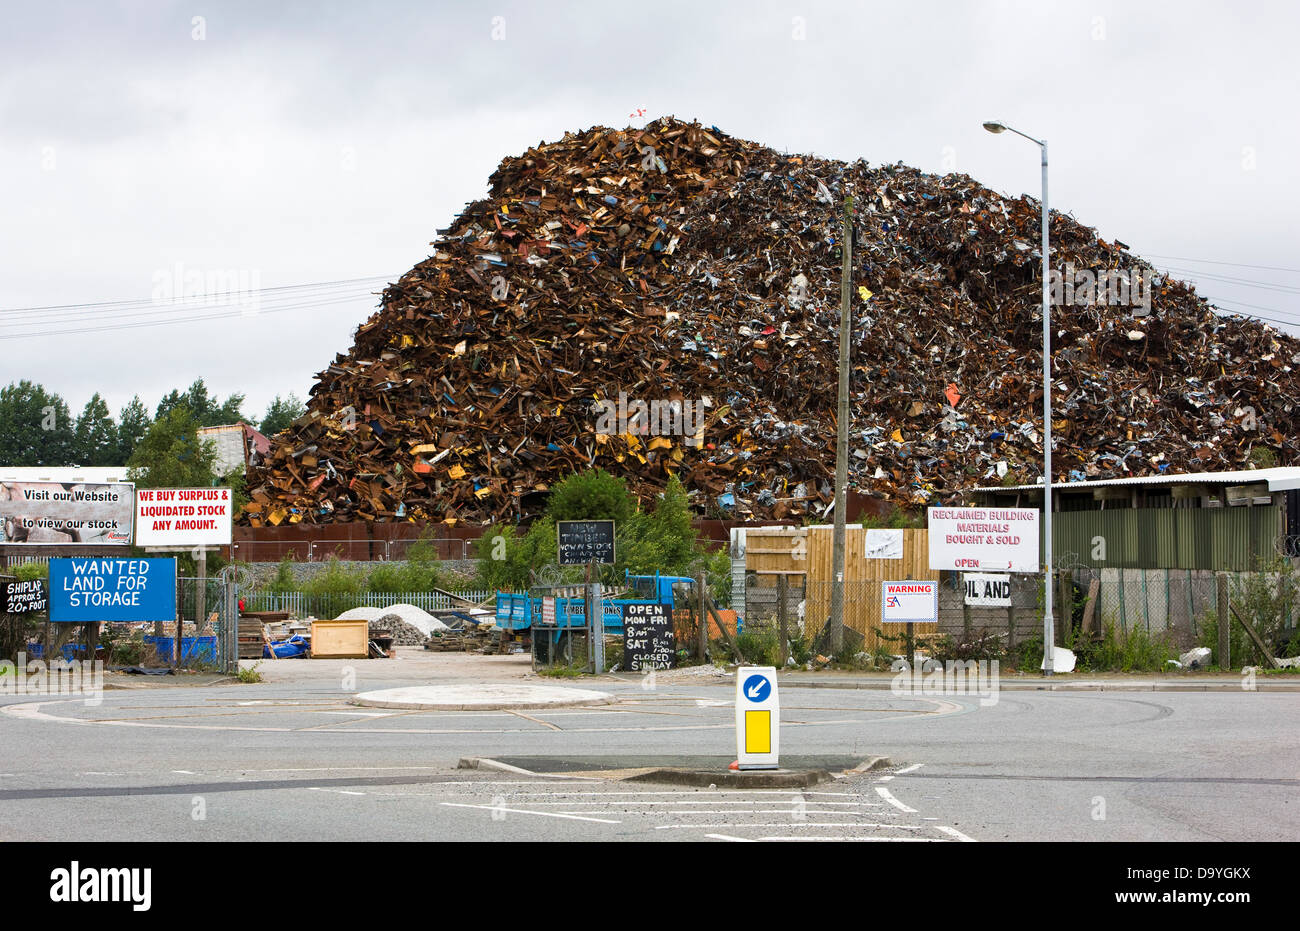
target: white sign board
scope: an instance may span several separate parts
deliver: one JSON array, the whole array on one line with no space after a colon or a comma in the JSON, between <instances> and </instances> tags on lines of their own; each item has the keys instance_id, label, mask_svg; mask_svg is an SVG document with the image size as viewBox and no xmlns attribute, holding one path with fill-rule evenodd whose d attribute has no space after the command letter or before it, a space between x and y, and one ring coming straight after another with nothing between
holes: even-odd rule
<instances>
[{"instance_id":1,"label":"white sign board","mask_svg":"<svg viewBox=\"0 0 1300 931\"><path fill-rule=\"evenodd\" d=\"M1018 508L963 508L932 507L927 509L930 570L982 570L1008 572L1038 572L1041 568L1039 561L1039 510Z\"/></svg>"},{"instance_id":2,"label":"white sign board","mask_svg":"<svg viewBox=\"0 0 1300 931\"><path fill-rule=\"evenodd\" d=\"M144 547L185 546L221 546L231 544L232 497L230 488L221 487L201 488L136 489L135 544Z\"/></svg>"},{"instance_id":3,"label":"white sign board","mask_svg":"<svg viewBox=\"0 0 1300 931\"><path fill-rule=\"evenodd\" d=\"M134 487L131 483L33 482L4 481L0 486L0 544L128 546L131 542Z\"/></svg>"},{"instance_id":4,"label":"white sign board","mask_svg":"<svg viewBox=\"0 0 1300 931\"><path fill-rule=\"evenodd\" d=\"M918 580L882 581L882 622L893 623L937 623L938 582Z\"/></svg>"},{"instance_id":5,"label":"white sign board","mask_svg":"<svg viewBox=\"0 0 1300 931\"><path fill-rule=\"evenodd\" d=\"M1007 574L993 574L963 573L962 578L965 591L965 605L975 607L1010 607L1012 603L1011 598L1011 576Z\"/></svg>"},{"instance_id":6,"label":"white sign board","mask_svg":"<svg viewBox=\"0 0 1300 931\"><path fill-rule=\"evenodd\" d=\"M779 703L775 667L751 667L741 666L736 669L736 696L735 705L738 767L742 770L778 769L779 735Z\"/></svg>"},{"instance_id":7,"label":"white sign board","mask_svg":"<svg viewBox=\"0 0 1300 931\"><path fill-rule=\"evenodd\" d=\"M864 548L864 559L903 559L904 534L902 530L868 529L865 531Z\"/></svg>"}]
</instances>

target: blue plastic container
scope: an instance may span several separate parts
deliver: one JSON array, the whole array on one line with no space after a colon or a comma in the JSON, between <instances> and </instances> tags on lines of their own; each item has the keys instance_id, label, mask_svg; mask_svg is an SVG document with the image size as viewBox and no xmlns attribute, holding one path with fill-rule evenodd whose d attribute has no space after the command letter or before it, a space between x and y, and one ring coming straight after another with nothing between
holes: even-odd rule
<instances>
[{"instance_id":1,"label":"blue plastic container","mask_svg":"<svg viewBox=\"0 0 1300 931\"><path fill-rule=\"evenodd\" d=\"M181 663L196 661L216 662L216 636L211 637L190 637L181 639ZM161 661L170 662L174 654L175 637L158 637L146 635L143 639L145 643L154 646Z\"/></svg>"}]
</instances>

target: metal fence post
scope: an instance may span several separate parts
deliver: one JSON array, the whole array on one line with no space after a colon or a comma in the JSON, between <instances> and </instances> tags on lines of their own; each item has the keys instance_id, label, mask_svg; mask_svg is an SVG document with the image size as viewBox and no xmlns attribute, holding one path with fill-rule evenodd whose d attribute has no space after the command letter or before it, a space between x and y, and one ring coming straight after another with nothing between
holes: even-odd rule
<instances>
[{"instance_id":1,"label":"metal fence post","mask_svg":"<svg viewBox=\"0 0 1300 931\"><path fill-rule=\"evenodd\" d=\"M1217 599L1219 668L1224 671L1231 670L1229 601L1228 580L1225 573L1219 572L1216 576Z\"/></svg>"}]
</instances>

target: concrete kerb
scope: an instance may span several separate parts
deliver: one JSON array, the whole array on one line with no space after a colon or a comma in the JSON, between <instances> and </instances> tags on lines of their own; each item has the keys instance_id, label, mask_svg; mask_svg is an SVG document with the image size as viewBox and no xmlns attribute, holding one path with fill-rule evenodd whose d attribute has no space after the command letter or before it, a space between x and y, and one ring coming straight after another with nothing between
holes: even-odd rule
<instances>
[{"instance_id":1,"label":"concrete kerb","mask_svg":"<svg viewBox=\"0 0 1300 931\"><path fill-rule=\"evenodd\" d=\"M483 769L547 779L568 779L586 781L608 780L626 782L666 784L702 788L807 788L848 776L859 775L893 766L889 757L872 756L841 773L815 769L787 770L724 770L662 767L654 768L638 767L628 770L595 771L580 773L538 772L487 757L462 757L458 763L458 769Z\"/></svg>"}]
</instances>

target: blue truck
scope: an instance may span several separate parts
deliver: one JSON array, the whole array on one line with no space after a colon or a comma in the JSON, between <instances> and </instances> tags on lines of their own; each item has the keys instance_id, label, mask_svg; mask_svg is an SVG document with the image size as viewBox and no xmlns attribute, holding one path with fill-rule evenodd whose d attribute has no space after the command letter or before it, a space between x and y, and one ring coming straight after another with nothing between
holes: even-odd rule
<instances>
[{"instance_id":1,"label":"blue truck","mask_svg":"<svg viewBox=\"0 0 1300 931\"><path fill-rule=\"evenodd\" d=\"M543 598L535 595L498 592L496 596L496 623L498 628L513 633L531 632L535 628L568 630L583 629L587 626L585 598L556 597L554 625L543 622ZM625 573L626 586L637 598L602 598L604 627L608 633L622 632L621 606L625 604L666 604L670 612L679 604L686 606L696 581L689 577L662 575L633 575Z\"/></svg>"}]
</instances>

